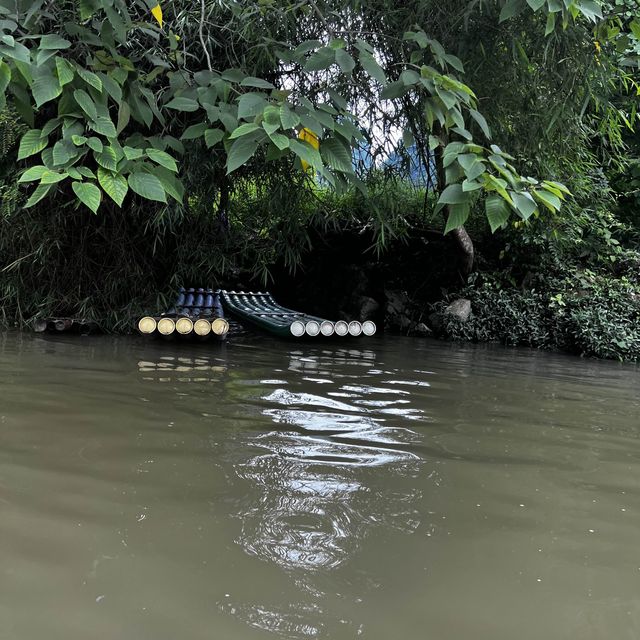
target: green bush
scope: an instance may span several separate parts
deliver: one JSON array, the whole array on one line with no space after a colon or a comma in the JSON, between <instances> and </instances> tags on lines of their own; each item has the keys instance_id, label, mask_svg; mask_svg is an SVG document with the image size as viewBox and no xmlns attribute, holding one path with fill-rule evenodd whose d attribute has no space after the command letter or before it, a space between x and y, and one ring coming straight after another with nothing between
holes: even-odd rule
<instances>
[{"instance_id":1,"label":"green bush","mask_svg":"<svg viewBox=\"0 0 640 640\"><path fill-rule=\"evenodd\" d=\"M472 316L464 323L446 314L442 330L443 335L454 340L493 341L512 346L519 345L545 349L559 349L584 356L630 360L640 360L640 285L626 276L602 275L590 270L576 271L562 278L538 280L536 287L520 288L500 282L494 277L480 277L458 294L469 298L472 303ZM435 305L434 310L442 312L446 306L445 302Z\"/></svg>"}]
</instances>

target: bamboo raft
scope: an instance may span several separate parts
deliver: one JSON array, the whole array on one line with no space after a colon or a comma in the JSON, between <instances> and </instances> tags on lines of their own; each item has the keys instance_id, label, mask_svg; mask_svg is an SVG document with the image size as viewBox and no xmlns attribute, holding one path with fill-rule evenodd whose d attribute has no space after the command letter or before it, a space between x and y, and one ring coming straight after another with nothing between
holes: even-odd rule
<instances>
[{"instance_id":1,"label":"bamboo raft","mask_svg":"<svg viewBox=\"0 0 640 640\"><path fill-rule=\"evenodd\" d=\"M219 295L222 303L226 310L237 317L280 337L296 338L309 337L329 337L335 335L340 337L353 336L373 336L376 332L376 326L374 322L369 320L362 323L355 321L348 322L341 320L334 322L287 308L278 304L268 292L240 292L220 290Z\"/></svg>"},{"instance_id":2,"label":"bamboo raft","mask_svg":"<svg viewBox=\"0 0 640 640\"><path fill-rule=\"evenodd\" d=\"M137 321L137 328L140 333L147 336L180 337L196 336L201 339L214 338L221 340L225 339L229 330L229 324L225 317L218 293L210 289L183 289L179 293L174 305L164 313L158 316L144 316Z\"/></svg>"},{"instance_id":3,"label":"bamboo raft","mask_svg":"<svg viewBox=\"0 0 640 640\"><path fill-rule=\"evenodd\" d=\"M37 333L42 333L46 332L53 333L63 332L78 333L82 335L86 335L97 332L99 328L95 322L80 318L66 317L52 317L34 320L32 324L33 330Z\"/></svg>"}]
</instances>

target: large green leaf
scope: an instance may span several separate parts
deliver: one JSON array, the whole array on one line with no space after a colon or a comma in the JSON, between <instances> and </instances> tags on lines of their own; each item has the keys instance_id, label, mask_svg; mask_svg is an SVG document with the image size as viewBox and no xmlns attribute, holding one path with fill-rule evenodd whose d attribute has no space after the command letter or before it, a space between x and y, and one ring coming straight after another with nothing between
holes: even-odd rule
<instances>
[{"instance_id":1,"label":"large green leaf","mask_svg":"<svg viewBox=\"0 0 640 640\"><path fill-rule=\"evenodd\" d=\"M189 98L181 97L175 97L166 104L164 105L166 109L167 108L185 112L193 112L199 110L199 105L197 101Z\"/></svg>"},{"instance_id":2,"label":"large green leaf","mask_svg":"<svg viewBox=\"0 0 640 640\"><path fill-rule=\"evenodd\" d=\"M53 162L55 166L60 166L64 165L75 158L79 154L71 139L63 139L56 142L53 148Z\"/></svg>"},{"instance_id":3,"label":"large green leaf","mask_svg":"<svg viewBox=\"0 0 640 640\"><path fill-rule=\"evenodd\" d=\"M51 190L55 186L52 184L47 184L43 185L38 185L25 204L25 209L33 206L42 200Z\"/></svg>"},{"instance_id":4,"label":"large green leaf","mask_svg":"<svg viewBox=\"0 0 640 640\"><path fill-rule=\"evenodd\" d=\"M264 89L275 89L275 86L271 83L263 79L254 77L246 77L240 82L240 86L257 88Z\"/></svg>"},{"instance_id":5,"label":"large green leaf","mask_svg":"<svg viewBox=\"0 0 640 640\"><path fill-rule=\"evenodd\" d=\"M99 116L94 120L89 122L89 127L96 132L109 138L113 138L117 137L116 129L112 121L108 118L103 116Z\"/></svg>"},{"instance_id":6,"label":"large green leaf","mask_svg":"<svg viewBox=\"0 0 640 640\"><path fill-rule=\"evenodd\" d=\"M246 93L241 96L238 103L238 118L243 118L245 119L252 118L262 113L266 104L266 100L262 94L254 93Z\"/></svg>"},{"instance_id":7,"label":"large green leaf","mask_svg":"<svg viewBox=\"0 0 640 640\"><path fill-rule=\"evenodd\" d=\"M95 137L91 137L87 139L87 146L94 151L100 153L103 151L103 146L102 142L99 138Z\"/></svg>"},{"instance_id":8,"label":"large green leaf","mask_svg":"<svg viewBox=\"0 0 640 640\"><path fill-rule=\"evenodd\" d=\"M57 78L53 74L51 70L45 67L33 67L32 71L33 75L33 80L31 88L35 103L38 108L42 105L56 98L63 92Z\"/></svg>"},{"instance_id":9,"label":"large green leaf","mask_svg":"<svg viewBox=\"0 0 640 640\"><path fill-rule=\"evenodd\" d=\"M535 11L537 11L543 7L546 3L546 0L526 0L528 5Z\"/></svg>"},{"instance_id":10,"label":"large green leaf","mask_svg":"<svg viewBox=\"0 0 640 640\"><path fill-rule=\"evenodd\" d=\"M517 15L523 11L526 6L525 0L507 0L503 7L500 14L499 22L505 21Z\"/></svg>"},{"instance_id":11,"label":"large green leaf","mask_svg":"<svg viewBox=\"0 0 640 640\"><path fill-rule=\"evenodd\" d=\"M342 49L338 49L335 53L335 59L338 64L343 72L347 74L351 73L355 67L355 62L351 55Z\"/></svg>"},{"instance_id":12,"label":"large green leaf","mask_svg":"<svg viewBox=\"0 0 640 640\"><path fill-rule=\"evenodd\" d=\"M130 108L128 102L123 100L119 105L118 114L117 125L116 129L118 134L122 132L126 128L129 123L131 115Z\"/></svg>"},{"instance_id":13,"label":"large green leaf","mask_svg":"<svg viewBox=\"0 0 640 640\"><path fill-rule=\"evenodd\" d=\"M8 86L11 79L11 69L4 61L0 60L0 94L4 94L5 91Z\"/></svg>"},{"instance_id":14,"label":"large green leaf","mask_svg":"<svg viewBox=\"0 0 640 640\"><path fill-rule=\"evenodd\" d=\"M99 188L94 184L86 182L80 182L74 181L72 184L72 188L78 199L94 213L96 213L100 205L102 196Z\"/></svg>"},{"instance_id":15,"label":"large green leaf","mask_svg":"<svg viewBox=\"0 0 640 640\"><path fill-rule=\"evenodd\" d=\"M310 56L305 64L304 69L306 71L315 71L327 69L329 67L336 61L336 50L330 47L322 47Z\"/></svg>"},{"instance_id":16,"label":"large green leaf","mask_svg":"<svg viewBox=\"0 0 640 640\"><path fill-rule=\"evenodd\" d=\"M146 155L153 161L158 164L170 170L170 171L177 172L178 168L174 158L166 152L157 149L151 148L147 148L145 151Z\"/></svg>"},{"instance_id":17,"label":"large green leaf","mask_svg":"<svg viewBox=\"0 0 640 640\"><path fill-rule=\"evenodd\" d=\"M101 93L102 91L102 83L99 77L94 73L89 71L78 65L77 64L76 70L81 79L86 83L94 88Z\"/></svg>"},{"instance_id":18,"label":"large green leaf","mask_svg":"<svg viewBox=\"0 0 640 640\"><path fill-rule=\"evenodd\" d=\"M553 194L548 191L542 189L540 190L534 190L533 193L534 198L552 212L554 213L560 209L561 205L561 200L557 196Z\"/></svg>"},{"instance_id":19,"label":"large green leaf","mask_svg":"<svg viewBox=\"0 0 640 640\"><path fill-rule=\"evenodd\" d=\"M297 127L300 122L300 117L285 104L280 107L280 117L283 129L288 130Z\"/></svg>"},{"instance_id":20,"label":"large green leaf","mask_svg":"<svg viewBox=\"0 0 640 640\"><path fill-rule=\"evenodd\" d=\"M320 152L326 163L330 167L335 170L349 173L353 171L350 149L344 144L335 138L327 138L322 141L320 147Z\"/></svg>"},{"instance_id":21,"label":"large green leaf","mask_svg":"<svg viewBox=\"0 0 640 640\"><path fill-rule=\"evenodd\" d=\"M48 137L42 135L41 129L32 129L24 134L20 142L18 153L18 160L21 160L37 153L46 148L48 144Z\"/></svg>"},{"instance_id":22,"label":"large green leaf","mask_svg":"<svg viewBox=\"0 0 640 640\"><path fill-rule=\"evenodd\" d=\"M104 147L102 152L94 152L94 157L96 161L100 166L109 171L115 172L117 167L117 159L115 151L112 147Z\"/></svg>"},{"instance_id":23,"label":"large green leaf","mask_svg":"<svg viewBox=\"0 0 640 640\"><path fill-rule=\"evenodd\" d=\"M534 199L529 193L525 192L520 193L516 192L511 192L511 197L515 207L520 217L525 220L535 213L538 207Z\"/></svg>"},{"instance_id":24,"label":"large green leaf","mask_svg":"<svg viewBox=\"0 0 640 640\"><path fill-rule=\"evenodd\" d=\"M92 99L86 91L80 89L74 91L74 97L77 103L91 120L96 120L97 114L96 106Z\"/></svg>"},{"instance_id":25,"label":"large green leaf","mask_svg":"<svg viewBox=\"0 0 640 640\"><path fill-rule=\"evenodd\" d=\"M485 205L486 216L493 233L499 228L503 226L509 218L510 212L507 202L499 195L494 193L489 195L486 200Z\"/></svg>"},{"instance_id":26,"label":"large green leaf","mask_svg":"<svg viewBox=\"0 0 640 640\"><path fill-rule=\"evenodd\" d=\"M61 172L50 170L45 171L41 178L41 184L55 184L65 179L69 176L68 171Z\"/></svg>"},{"instance_id":27,"label":"large green leaf","mask_svg":"<svg viewBox=\"0 0 640 640\"><path fill-rule=\"evenodd\" d=\"M44 172L48 171L47 167L43 165L37 165L32 167L31 167L21 174L20 178L18 180L19 183L40 180Z\"/></svg>"},{"instance_id":28,"label":"large green leaf","mask_svg":"<svg viewBox=\"0 0 640 640\"><path fill-rule=\"evenodd\" d=\"M410 88L406 86L404 82L399 80L390 83L385 86L380 93L380 97L383 99L394 99L402 96L409 92Z\"/></svg>"},{"instance_id":29,"label":"large green leaf","mask_svg":"<svg viewBox=\"0 0 640 640\"><path fill-rule=\"evenodd\" d=\"M15 42L14 46L9 46L5 44L0 44L0 54L14 60L29 64L31 63L30 52L28 48L19 42Z\"/></svg>"},{"instance_id":30,"label":"large green leaf","mask_svg":"<svg viewBox=\"0 0 640 640\"><path fill-rule=\"evenodd\" d=\"M66 49L71 46L71 42L60 36L55 34L42 35L40 40L39 47L40 50L46 50L53 49L57 50L62 49Z\"/></svg>"},{"instance_id":31,"label":"large green leaf","mask_svg":"<svg viewBox=\"0 0 640 640\"><path fill-rule=\"evenodd\" d=\"M205 142L207 147L210 148L212 147L222 140L224 136L224 131L220 129L207 129L204 133Z\"/></svg>"},{"instance_id":32,"label":"large green leaf","mask_svg":"<svg viewBox=\"0 0 640 640\"><path fill-rule=\"evenodd\" d=\"M176 176L176 174L160 166L154 170L154 174L161 182L163 187L167 194L180 203L183 203L184 192L184 188L180 180Z\"/></svg>"},{"instance_id":33,"label":"large green leaf","mask_svg":"<svg viewBox=\"0 0 640 640\"><path fill-rule=\"evenodd\" d=\"M368 52L364 50L361 50L359 59L362 66L368 74L380 83L384 85L387 81L385 73L373 56Z\"/></svg>"},{"instance_id":34,"label":"large green leaf","mask_svg":"<svg viewBox=\"0 0 640 640\"><path fill-rule=\"evenodd\" d=\"M322 170L324 167L320 153L313 146L306 142L291 139L289 146L291 150L303 161L317 170Z\"/></svg>"},{"instance_id":35,"label":"large green leaf","mask_svg":"<svg viewBox=\"0 0 640 640\"><path fill-rule=\"evenodd\" d=\"M144 151L141 149L128 146L124 146L123 151L127 160L133 160L141 158L144 156Z\"/></svg>"},{"instance_id":36,"label":"large green leaf","mask_svg":"<svg viewBox=\"0 0 640 640\"><path fill-rule=\"evenodd\" d=\"M487 139L491 139L491 132L489 128L488 124L485 118L481 113L474 109L470 109L469 112L480 128Z\"/></svg>"},{"instance_id":37,"label":"large green leaf","mask_svg":"<svg viewBox=\"0 0 640 640\"><path fill-rule=\"evenodd\" d=\"M463 191L461 184L454 184L447 186L440 196L437 204L445 204L450 205L465 204L469 202L470 198L470 194Z\"/></svg>"},{"instance_id":38,"label":"large green leaf","mask_svg":"<svg viewBox=\"0 0 640 640\"><path fill-rule=\"evenodd\" d=\"M187 140L198 139L202 137L205 133L205 132L209 124L205 122L189 126L180 137L181 140Z\"/></svg>"},{"instance_id":39,"label":"large green leaf","mask_svg":"<svg viewBox=\"0 0 640 640\"><path fill-rule=\"evenodd\" d=\"M56 57L55 61L59 84L63 87L65 85L73 81L74 75L74 67L65 59L60 57Z\"/></svg>"},{"instance_id":40,"label":"large green leaf","mask_svg":"<svg viewBox=\"0 0 640 640\"><path fill-rule=\"evenodd\" d=\"M129 188L127 180L123 175L107 170L102 167L98 167L98 181L104 192L120 207L121 207Z\"/></svg>"},{"instance_id":41,"label":"large green leaf","mask_svg":"<svg viewBox=\"0 0 640 640\"><path fill-rule=\"evenodd\" d=\"M259 129L259 125L252 123L246 123L241 125L233 131L229 137L229 139L235 139L251 133Z\"/></svg>"},{"instance_id":42,"label":"large green leaf","mask_svg":"<svg viewBox=\"0 0 640 640\"><path fill-rule=\"evenodd\" d=\"M105 74L102 74L99 76L108 95L115 101L117 105L120 105L122 98L122 90L119 84L109 75Z\"/></svg>"},{"instance_id":43,"label":"large green leaf","mask_svg":"<svg viewBox=\"0 0 640 640\"><path fill-rule=\"evenodd\" d=\"M455 229L464 225L469 216L470 210L470 206L467 204L456 204L448 206L448 217L444 232L446 234Z\"/></svg>"},{"instance_id":44,"label":"large green leaf","mask_svg":"<svg viewBox=\"0 0 640 640\"><path fill-rule=\"evenodd\" d=\"M234 141L229 150L227 158L227 174L231 173L247 162L254 154L258 147L258 139L254 136L246 136L237 139Z\"/></svg>"},{"instance_id":45,"label":"large green leaf","mask_svg":"<svg viewBox=\"0 0 640 640\"><path fill-rule=\"evenodd\" d=\"M165 190L160 180L155 176L149 173L143 172L133 172L128 177L128 182L130 189L145 199L166 203L166 195Z\"/></svg>"},{"instance_id":46,"label":"large green leaf","mask_svg":"<svg viewBox=\"0 0 640 640\"><path fill-rule=\"evenodd\" d=\"M279 151L283 151L285 149L289 148L291 139L287 136L281 134L279 133L273 132L268 134L271 141L277 147Z\"/></svg>"}]
</instances>

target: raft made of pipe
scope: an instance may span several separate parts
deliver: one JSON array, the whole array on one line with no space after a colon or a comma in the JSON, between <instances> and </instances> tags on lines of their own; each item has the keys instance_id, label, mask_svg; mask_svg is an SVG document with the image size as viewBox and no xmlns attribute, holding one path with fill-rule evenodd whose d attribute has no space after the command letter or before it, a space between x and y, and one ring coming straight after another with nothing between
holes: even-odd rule
<instances>
[{"instance_id":1,"label":"raft made of pipe","mask_svg":"<svg viewBox=\"0 0 640 640\"><path fill-rule=\"evenodd\" d=\"M329 320L286 308L278 304L269 292L240 292L221 290L219 296L225 309L240 318L271 333L280 337L296 338L309 337L328 337L334 335L341 336L373 336L376 331L376 325L371 321L366 321L362 323L355 321L348 323L344 321L338 321L334 323Z\"/></svg>"}]
</instances>

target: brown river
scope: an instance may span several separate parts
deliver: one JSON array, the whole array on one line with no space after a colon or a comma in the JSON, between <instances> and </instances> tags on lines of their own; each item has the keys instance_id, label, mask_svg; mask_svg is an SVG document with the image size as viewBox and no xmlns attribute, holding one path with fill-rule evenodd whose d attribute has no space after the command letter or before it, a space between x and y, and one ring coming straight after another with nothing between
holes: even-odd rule
<instances>
[{"instance_id":1,"label":"brown river","mask_svg":"<svg viewBox=\"0 0 640 640\"><path fill-rule=\"evenodd\" d=\"M461 640L637 640L640 636L640 370L633 366L521 350L453 345L415 339L381 338L335 342L287 343L259 337L231 340L227 345L158 342L97 337L0 335L0 640L257 640L276 639Z\"/></svg>"}]
</instances>

